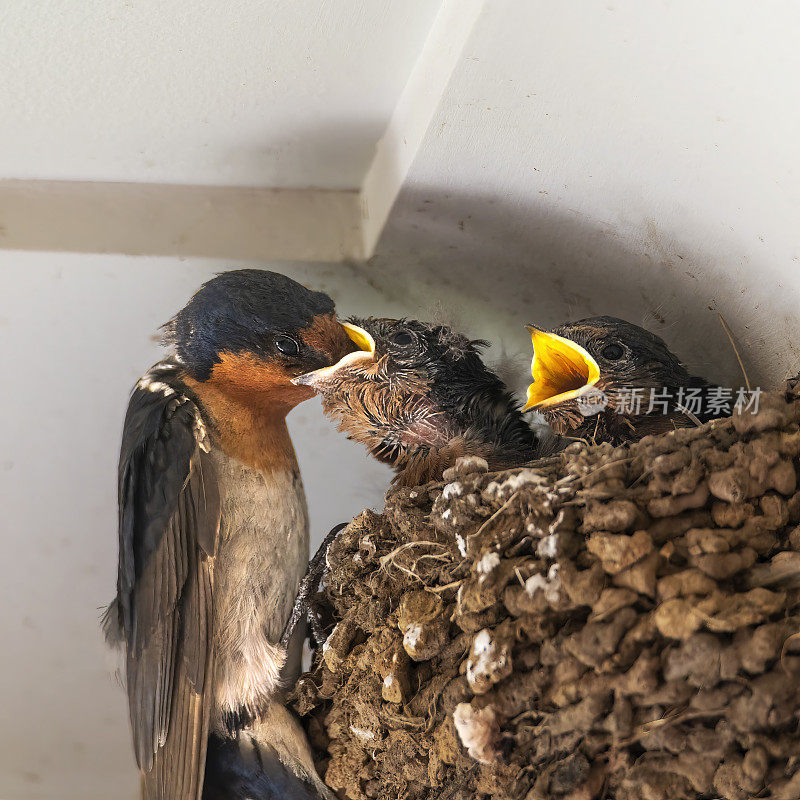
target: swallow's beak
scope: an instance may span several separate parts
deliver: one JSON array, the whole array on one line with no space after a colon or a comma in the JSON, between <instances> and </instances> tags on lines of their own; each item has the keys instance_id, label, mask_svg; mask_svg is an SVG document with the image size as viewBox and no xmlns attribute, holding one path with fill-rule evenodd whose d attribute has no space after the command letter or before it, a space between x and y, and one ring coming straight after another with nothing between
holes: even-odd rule
<instances>
[{"instance_id":1,"label":"swallow's beak","mask_svg":"<svg viewBox=\"0 0 800 800\"><path fill-rule=\"evenodd\" d=\"M352 368L359 364L370 363L374 361L375 353L375 343L373 338L366 330L350 323L341 323L351 340L356 344L359 349L347 354L334 365L309 372L295 378L291 381L296 385L307 386L321 392L335 382L335 377L348 368Z\"/></svg>"},{"instance_id":2,"label":"swallow's beak","mask_svg":"<svg viewBox=\"0 0 800 800\"><path fill-rule=\"evenodd\" d=\"M597 382L600 376L599 366L592 356L581 346L563 337L539 329L533 326L526 326L530 333L534 352L531 368L533 380L527 391L527 401L523 410L527 410L537 407L546 407L582 395Z\"/></svg>"}]
</instances>

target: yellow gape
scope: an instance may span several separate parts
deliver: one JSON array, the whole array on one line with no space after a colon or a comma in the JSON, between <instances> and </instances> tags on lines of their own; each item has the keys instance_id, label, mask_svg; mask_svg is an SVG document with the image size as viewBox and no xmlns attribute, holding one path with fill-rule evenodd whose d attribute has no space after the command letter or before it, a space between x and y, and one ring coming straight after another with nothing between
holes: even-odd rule
<instances>
[{"instance_id":1,"label":"yellow gape","mask_svg":"<svg viewBox=\"0 0 800 800\"><path fill-rule=\"evenodd\" d=\"M574 342L555 334L546 332L532 326L526 326L530 333L534 352L531 368L533 382L529 386L527 392L527 401L523 410L539 407L546 407L582 395L597 382L600 376L599 366L592 356L583 348Z\"/></svg>"},{"instance_id":2,"label":"yellow gape","mask_svg":"<svg viewBox=\"0 0 800 800\"><path fill-rule=\"evenodd\" d=\"M375 357L375 343L373 337L365 330L349 323L343 322L342 325L349 337L360 349L346 354L336 364L301 375L292 380L293 384L310 386L318 391L342 371L359 364L373 361Z\"/></svg>"},{"instance_id":3,"label":"yellow gape","mask_svg":"<svg viewBox=\"0 0 800 800\"><path fill-rule=\"evenodd\" d=\"M361 328L350 323L344 322L342 324L350 339L359 347L361 351L366 351L373 355L375 352L375 343L373 338L368 332Z\"/></svg>"}]
</instances>

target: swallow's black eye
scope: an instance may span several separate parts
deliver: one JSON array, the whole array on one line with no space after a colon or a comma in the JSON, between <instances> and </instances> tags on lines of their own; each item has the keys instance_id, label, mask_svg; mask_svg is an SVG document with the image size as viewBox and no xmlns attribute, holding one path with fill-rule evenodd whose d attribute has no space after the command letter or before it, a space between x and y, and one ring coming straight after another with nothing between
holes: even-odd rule
<instances>
[{"instance_id":1,"label":"swallow's black eye","mask_svg":"<svg viewBox=\"0 0 800 800\"><path fill-rule=\"evenodd\" d=\"M620 359L624 354L624 348L618 344L607 344L601 351L602 358L609 361L615 361Z\"/></svg>"},{"instance_id":2,"label":"swallow's black eye","mask_svg":"<svg viewBox=\"0 0 800 800\"><path fill-rule=\"evenodd\" d=\"M413 336L407 331L398 331L391 336L390 339L391 343L400 347L405 347L411 344L414 340Z\"/></svg>"},{"instance_id":3,"label":"swallow's black eye","mask_svg":"<svg viewBox=\"0 0 800 800\"><path fill-rule=\"evenodd\" d=\"M280 335L275 338L275 345L278 351L289 356L296 356L299 352L299 346L296 340L286 335Z\"/></svg>"}]
</instances>

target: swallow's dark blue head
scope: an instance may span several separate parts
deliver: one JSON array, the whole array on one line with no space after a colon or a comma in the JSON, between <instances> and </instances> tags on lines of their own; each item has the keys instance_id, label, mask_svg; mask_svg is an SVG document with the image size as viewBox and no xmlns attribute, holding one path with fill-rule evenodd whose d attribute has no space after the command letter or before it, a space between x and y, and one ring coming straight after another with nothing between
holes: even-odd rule
<instances>
[{"instance_id":1,"label":"swallow's dark blue head","mask_svg":"<svg viewBox=\"0 0 800 800\"><path fill-rule=\"evenodd\" d=\"M335 318L334 302L326 294L308 289L285 275L265 270L243 269L221 273L204 284L166 327L166 340L172 344L187 373L197 381L208 381L216 366L227 360L245 357L252 363L268 365L274 374L282 373L289 377L334 363L354 346Z\"/></svg>"}]
</instances>

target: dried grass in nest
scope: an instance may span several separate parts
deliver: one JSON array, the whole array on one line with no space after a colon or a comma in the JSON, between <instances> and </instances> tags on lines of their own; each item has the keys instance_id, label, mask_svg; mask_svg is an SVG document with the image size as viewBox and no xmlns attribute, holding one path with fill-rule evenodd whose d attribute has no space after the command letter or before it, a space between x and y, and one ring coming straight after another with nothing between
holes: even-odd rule
<instances>
[{"instance_id":1,"label":"dried grass in nest","mask_svg":"<svg viewBox=\"0 0 800 800\"><path fill-rule=\"evenodd\" d=\"M800 403L777 394L762 396L761 411L649 438L628 447L573 445L567 452L533 466L489 475L480 459L465 460L446 472L442 482L390 491L383 513L362 512L331 547L325 599L334 628L294 692L294 703L321 755L320 770L341 798L435 798L679 800L683 798L800 798L800 494L797 490Z\"/></svg>"}]
</instances>

